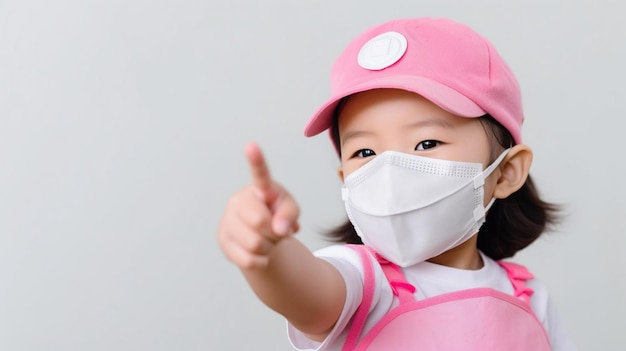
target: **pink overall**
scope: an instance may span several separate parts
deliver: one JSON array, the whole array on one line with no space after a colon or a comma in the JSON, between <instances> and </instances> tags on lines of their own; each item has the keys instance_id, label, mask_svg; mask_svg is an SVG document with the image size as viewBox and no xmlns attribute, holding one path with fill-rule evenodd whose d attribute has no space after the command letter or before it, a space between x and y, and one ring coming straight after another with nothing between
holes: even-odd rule
<instances>
[{"instance_id":1,"label":"pink overall","mask_svg":"<svg viewBox=\"0 0 626 351\"><path fill-rule=\"evenodd\" d=\"M545 330L532 311L528 301L533 291L526 287L525 281L534 277L524 267L513 263L498 262L506 270L514 289L515 297L490 288L476 288L448 293L416 301L414 297L415 287L408 283L399 267L374 254L379 262L395 296L399 299L399 305L386 314L376 325L362 337L361 333L371 306L375 287L373 268L369 249L362 245L349 245L359 253L364 267L364 286L362 303L355 313L347 338L342 350L381 350L392 351L415 350L441 350L486 351L490 350L525 351L539 351L550 350L550 344Z\"/></svg>"}]
</instances>

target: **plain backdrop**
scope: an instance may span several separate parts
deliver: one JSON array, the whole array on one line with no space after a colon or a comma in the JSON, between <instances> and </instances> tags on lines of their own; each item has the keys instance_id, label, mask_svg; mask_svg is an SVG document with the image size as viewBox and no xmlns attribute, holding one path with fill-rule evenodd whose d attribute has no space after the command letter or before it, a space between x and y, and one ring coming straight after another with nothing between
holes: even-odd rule
<instances>
[{"instance_id":1,"label":"plain backdrop","mask_svg":"<svg viewBox=\"0 0 626 351\"><path fill-rule=\"evenodd\" d=\"M626 313L626 201L624 144L626 33L620 1L447 1L443 0L329 1L124 0L90 1L0 0L0 350L290 350L283 320L257 300L236 268L224 258L216 243L216 227L228 197L250 180L242 149L247 141L257 141L267 155L274 176L294 194L302 209L300 238L313 250L328 245L321 233L345 219L336 172L338 162L326 135L303 138L304 123L329 94L328 79L332 62L353 37L374 24L400 17L448 17L467 24L490 39L515 72L523 89L526 117L524 140L536 153L531 172L546 199L563 204L567 216L557 232L550 233L513 258L526 265L547 285L566 325L581 350L617 350L626 345L623 318Z\"/></svg>"}]
</instances>

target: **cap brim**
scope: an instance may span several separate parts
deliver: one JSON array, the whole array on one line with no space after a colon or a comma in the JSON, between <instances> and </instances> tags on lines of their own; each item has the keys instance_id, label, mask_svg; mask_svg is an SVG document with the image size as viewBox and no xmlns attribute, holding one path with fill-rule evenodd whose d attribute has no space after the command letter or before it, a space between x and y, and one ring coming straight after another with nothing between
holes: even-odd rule
<instances>
[{"instance_id":1,"label":"cap brim","mask_svg":"<svg viewBox=\"0 0 626 351\"><path fill-rule=\"evenodd\" d=\"M340 92L334 95L322 105L309 121L306 126L304 132L305 136L310 137L318 134L329 128L332 121L333 114L342 98L361 92L376 89L386 88L407 90L420 95L429 100L443 109L453 114L463 117L479 117L487 114L483 109L471 100L459 92L449 87L438 82L424 77L406 76L386 76L379 79L372 79L362 84L353 86L349 89Z\"/></svg>"}]
</instances>

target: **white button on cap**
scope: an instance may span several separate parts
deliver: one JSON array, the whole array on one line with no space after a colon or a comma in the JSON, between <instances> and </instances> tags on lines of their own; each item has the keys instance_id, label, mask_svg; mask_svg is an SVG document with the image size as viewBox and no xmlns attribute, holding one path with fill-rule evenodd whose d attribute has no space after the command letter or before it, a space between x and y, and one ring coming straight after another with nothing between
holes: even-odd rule
<instances>
[{"instance_id":1,"label":"white button on cap","mask_svg":"<svg viewBox=\"0 0 626 351\"><path fill-rule=\"evenodd\" d=\"M363 45L358 55L358 64L362 67L369 70L381 70L390 66L397 62L404 54L407 48L407 41L404 35L397 32L390 31L379 35L371 39Z\"/></svg>"}]
</instances>

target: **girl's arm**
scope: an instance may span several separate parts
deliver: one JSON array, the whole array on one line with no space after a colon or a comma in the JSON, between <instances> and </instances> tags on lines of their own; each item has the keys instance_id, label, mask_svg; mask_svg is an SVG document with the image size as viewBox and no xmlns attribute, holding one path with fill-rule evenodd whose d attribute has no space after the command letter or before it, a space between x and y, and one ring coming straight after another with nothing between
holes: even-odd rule
<instances>
[{"instance_id":1,"label":"girl's arm","mask_svg":"<svg viewBox=\"0 0 626 351\"><path fill-rule=\"evenodd\" d=\"M291 324L314 340L321 341L328 335L341 313L345 301L346 289L343 279L338 271L329 263L316 257L300 242L292 236L298 229L297 219L299 214L298 206L289 193L277 183L272 180L262 154L257 145L251 144L245 149L252 175L253 184L241 190L230 198L218 230L218 240L225 255L239 267L250 285L257 295L266 305L287 318Z\"/></svg>"},{"instance_id":2,"label":"girl's arm","mask_svg":"<svg viewBox=\"0 0 626 351\"><path fill-rule=\"evenodd\" d=\"M346 295L344 280L338 271L327 261L314 257L308 249L303 244L293 237L288 237L279 242L271 253L268 267L259 269L242 269L243 274L259 298L271 308L286 317L293 326L308 336L312 340L321 341L329 334L342 311Z\"/></svg>"}]
</instances>

